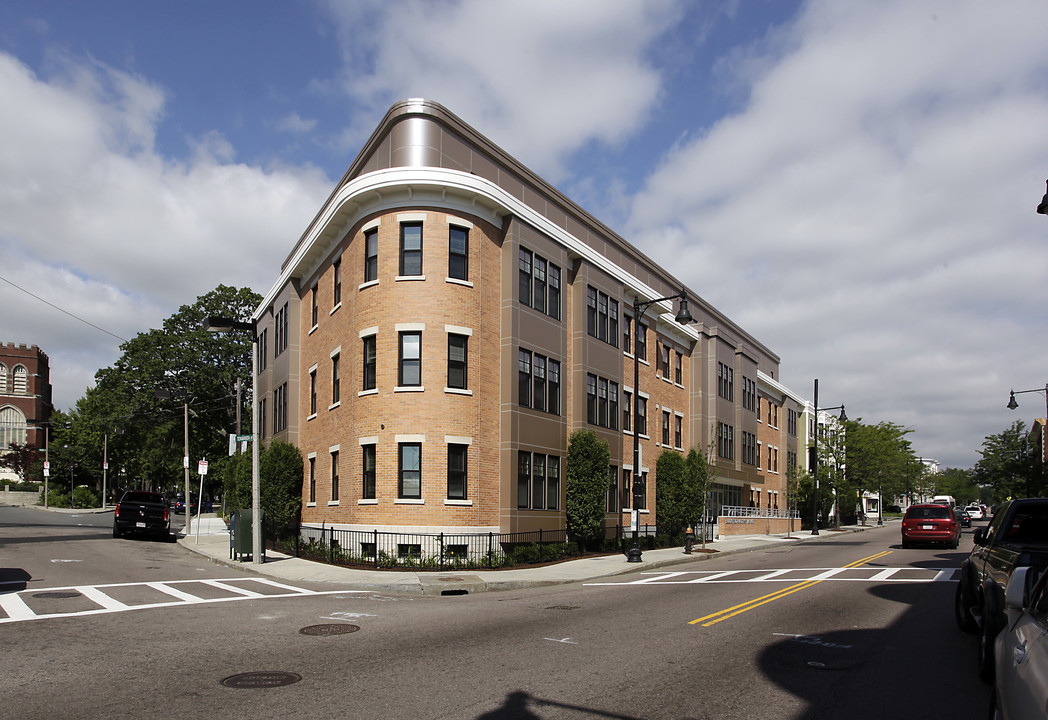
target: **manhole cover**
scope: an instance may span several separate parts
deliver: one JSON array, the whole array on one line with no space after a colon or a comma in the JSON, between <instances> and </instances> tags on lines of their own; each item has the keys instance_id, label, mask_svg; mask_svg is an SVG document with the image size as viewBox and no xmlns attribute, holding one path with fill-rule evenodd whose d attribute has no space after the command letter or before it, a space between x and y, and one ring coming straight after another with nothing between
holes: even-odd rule
<instances>
[{"instance_id":1,"label":"manhole cover","mask_svg":"<svg viewBox=\"0 0 1048 720\"><path fill-rule=\"evenodd\" d=\"M50 591L48 592L42 592L34 594L33 597L37 598L52 599L65 599L69 598L80 597L81 593L74 591Z\"/></svg>"},{"instance_id":2,"label":"manhole cover","mask_svg":"<svg viewBox=\"0 0 1048 720\"><path fill-rule=\"evenodd\" d=\"M308 626L299 630L301 634L313 636L330 636L348 634L358 631L360 627L355 625L342 623L343 624L323 624Z\"/></svg>"},{"instance_id":3,"label":"manhole cover","mask_svg":"<svg viewBox=\"0 0 1048 720\"><path fill-rule=\"evenodd\" d=\"M577 609L581 606L559 605L549 606L544 609L548 610L572 610Z\"/></svg>"},{"instance_id":4,"label":"manhole cover","mask_svg":"<svg viewBox=\"0 0 1048 720\"><path fill-rule=\"evenodd\" d=\"M251 672L234 675L220 680L223 686L240 689L253 689L286 686L300 681L302 677L296 673L284 672L264 672Z\"/></svg>"}]
</instances>

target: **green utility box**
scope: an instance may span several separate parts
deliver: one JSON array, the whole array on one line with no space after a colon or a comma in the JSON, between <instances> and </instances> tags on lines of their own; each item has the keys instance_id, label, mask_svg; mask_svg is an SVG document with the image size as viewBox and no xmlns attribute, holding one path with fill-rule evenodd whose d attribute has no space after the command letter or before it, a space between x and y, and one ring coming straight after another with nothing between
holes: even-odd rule
<instances>
[{"instance_id":1,"label":"green utility box","mask_svg":"<svg viewBox=\"0 0 1048 720\"><path fill-rule=\"evenodd\" d=\"M249 509L241 509L234 513L230 529L231 536L230 541L230 559L243 560L250 557L252 553L252 520L253 512ZM265 559L265 543L263 530L262 543L262 558ZM264 523L264 511L261 511L261 518Z\"/></svg>"}]
</instances>

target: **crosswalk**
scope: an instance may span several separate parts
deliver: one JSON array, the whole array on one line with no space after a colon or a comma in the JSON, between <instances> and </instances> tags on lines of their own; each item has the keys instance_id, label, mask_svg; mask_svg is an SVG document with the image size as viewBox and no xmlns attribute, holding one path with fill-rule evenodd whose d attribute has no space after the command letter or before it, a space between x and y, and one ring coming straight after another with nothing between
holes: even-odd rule
<instances>
[{"instance_id":1,"label":"crosswalk","mask_svg":"<svg viewBox=\"0 0 1048 720\"><path fill-rule=\"evenodd\" d=\"M861 567L771 569L714 571L654 571L643 573L643 578L622 582L608 582L586 583L591 586L666 585L696 585L718 583L794 583L818 581L836 581L890 583L920 583L957 581L960 572L959 568L921 568L908 566L894 567Z\"/></svg>"},{"instance_id":2,"label":"crosswalk","mask_svg":"<svg viewBox=\"0 0 1048 720\"><path fill-rule=\"evenodd\" d=\"M182 580L69 586L5 592L4 584L0 583L0 624L45 619L84 616L126 611L221 602L316 596L354 592L345 590L317 591L301 588L264 578L225 578L212 579Z\"/></svg>"}]
</instances>

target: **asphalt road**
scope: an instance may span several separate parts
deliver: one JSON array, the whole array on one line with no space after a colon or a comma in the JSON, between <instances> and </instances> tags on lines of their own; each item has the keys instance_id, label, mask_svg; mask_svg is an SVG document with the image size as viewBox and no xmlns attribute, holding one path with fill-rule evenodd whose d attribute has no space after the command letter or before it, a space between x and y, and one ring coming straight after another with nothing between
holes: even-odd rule
<instances>
[{"instance_id":1,"label":"asphalt road","mask_svg":"<svg viewBox=\"0 0 1048 720\"><path fill-rule=\"evenodd\" d=\"M32 526L11 522L8 508L0 508L0 566L32 575L20 597L36 611L57 612L85 606L85 596L35 598L65 584L128 583L120 588L102 588L120 604L97 613L0 622L0 645L7 660L0 679L5 715L13 717L174 717L186 715L229 718L718 718L984 718L990 694L975 675L975 639L957 632L952 619L953 572L970 544L970 530L960 551L929 548L901 550L895 527L828 539L608 578L599 582L513 592L443 597L392 596L315 585L263 589L251 574L208 564L172 543L112 539L108 524ZM248 688L227 687L222 681L242 673L289 673L252 677ZM207 601L179 603L178 588ZM159 587L169 604L154 607L151 593ZM271 687L273 679L294 682Z\"/></svg>"}]
</instances>

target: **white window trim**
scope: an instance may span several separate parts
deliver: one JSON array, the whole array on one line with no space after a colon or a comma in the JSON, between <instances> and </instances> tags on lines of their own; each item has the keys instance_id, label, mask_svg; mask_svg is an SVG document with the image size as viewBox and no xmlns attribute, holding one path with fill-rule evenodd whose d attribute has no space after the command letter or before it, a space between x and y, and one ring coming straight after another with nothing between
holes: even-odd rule
<instances>
[{"instance_id":1,"label":"white window trim","mask_svg":"<svg viewBox=\"0 0 1048 720\"><path fill-rule=\"evenodd\" d=\"M378 499L358 499L357 502L358 506L361 505L378 505Z\"/></svg>"},{"instance_id":2,"label":"white window trim","mask_svg":"<svg viewBox=\"0 0 1048 720\"><path fill-rule=\"evenodd\" d=\"M446 283L459 285L471 288L473 288L475 284L471 281L454 278L446 277L445 280Z\"/></svg>"},{"instance_id":3,"label":"white window trim","mask_svg":"<svg viewBox=\"0 0 1048 720\"><path fill-rule=\"evenodd\" d=\"M400 393L423 392L425 390L424 386L395 386L393 390L394 393Z\"/></svg>"},{"instance_id":4,"label":"white window trim","mask_svg":"<svg viewBox=\"0 0 1048 720\"><path fill-rule=\"evenodd\" d=\"M378 436L367 436L358 438L358 443L360 446L371 445L378 445Z\"/></svg>"},{"instance_id":5,"label":"white window trim","mask_svg":"<svg viewBox=\"0 0 1048 720\"><path fill-rule=\"evenodd\" d=\"M379 285L379 280L377 279L375 280L369 281L362 283L358 286L358 291L360 291L370 287ZM334 310L331 311L334 312Z\"/></svg>"},{"instance_id":6,"label":"white window trim","mask_svg":"<svg viewBox=\"0 0 1048 720\"><path fill-rule=\"evenodd\" d=\"M398 213L396 218L398 223L405 223L422 222L424 223L428 221L428 213L424 212L412 212L408 213Z\"/></svg>"},{"instance_id":7,"label":"white window trim","mask_svg":"<svg viewBox=\"0 0 1048 720\"><path fill-rule=\"evenodd\" d=\"M362 397L372 395L378 395L378 388L368 390L358 391L358 397Z\"/></svg>"},{"instance_id":8,"label":"white window trim","mask_svg":"<svg viewBox=\"0 0 1048 720\"><path fill-rule=\"evenodd\" d=\"M360 229L360 233L365 233L373 229L375 229L381 226L381 218L376 218L363 225Z\"/></svg>"},{"instance_id":9,"label":"white window trim","mask_svg":"<svg viewBox=\"0 0 1048 720\"><path fill-rule=\"evenodd\" d=\"M474 224L467 220L455 216L447 215L447 222L449 226L457 226L468 230L474 228Z\"/></svg>"},{"instance_id":10,"label":"white window trim","mask_svg":"<svg viewBox=\"0 0 1048 720\"><path fill-rule=\"evenodd\" d=\"M473 394L472 390L467 389L451 388L445 387L444 392L448 394L454 394L466 396L472 396Z\"/></svg>"},{"instance_id":11,"label":"white window trim","mask_svg":"<svg viewBox=\"0 0 1048 720\"><path fill-rule=\"evenodd\" d=\"M425 331L426 327L425 323L397 323L394 327L395 331L398 332Z\"/></svg>"},{"instance_id":12,"label":"white window trim","mask_svg":"<svg viewBox=\"0 0 1048 720\"><path fill-rule=\"evenodd\" d=\"M470 499L464 500L460 500L444 499L444 506L472 506L474 502Z\"/></svg>"},{"instance_id":13,"label":"white window trim","mask_svg":"<svg viewBox=\"0 0 1048 720\"><path fill-rule=\"evenodd\" d=\"M426 501L422 498L415 499L413 498L399 498L394 500L394 504L411 505L424 505Z\"/></svg>"},{"instance_id":14,"label":"white window trim","mask_svg":"<svg viewBox=\"0 0 1048 720\"><path fill-rule=\"evenodd\" d=\"M468 436L459 436L445 435L444 440L445 444L450 444L471 445L473 441L473 438Z\"/></svg>"},{"instance_id":15,"label":"white window trim","mask_svg":"<svg viewBox=\"0 0 1048 720\"><path fill-rule=\"evenodd\" d=\"M394 440L397 443L424 443L426 442L424 434L405 434L403 435L395 435Z\"/></svg>"},{"instance_id":16,"label":"white window trim","mask_svg":"<svg viewBox=\"0 0 1048 720\"><path fill-rule=\"evenodd\" d=\"M340 345L331 351L329 356L332 360L337 355L341 355L342 349L341 345Z\"/></svg>"},{"instance_id":17,"label":"white window trim","mask_svg":"<svg viewBox=\"0 0 1048 720\"><path fill-rule=\"evenodd\" d=\"M408 276L398 276L393 277L395 282L415 281L426 281L426 275Z\"/></svg>"},{"instance_id":18,"label":"white window trim","mask_svg":"<svg viewBox=\"0 0 1048 720\"><path fill-rule=\"evenodd\" d=\"M377 336L379 331L378 326L374 326L367 328L363 329L359 332L359 336L361 339L372 336Z\"/></svg>"},{"instance_id":19,"label":"white window trim","mask_svg":"<svg viewBox=\"0 0 1048 720\"><path fill-rule=\"evenodd\" d=\"M463 335L471 337L473 333L472 329L464 326L448 325L444 324L444 331L448 334L454 334Z\"/></svg>"}]
</instances>

